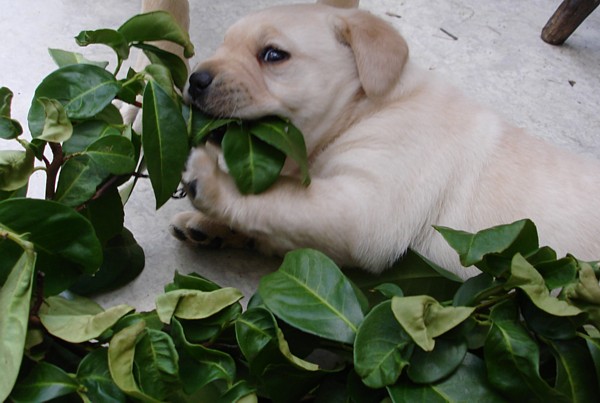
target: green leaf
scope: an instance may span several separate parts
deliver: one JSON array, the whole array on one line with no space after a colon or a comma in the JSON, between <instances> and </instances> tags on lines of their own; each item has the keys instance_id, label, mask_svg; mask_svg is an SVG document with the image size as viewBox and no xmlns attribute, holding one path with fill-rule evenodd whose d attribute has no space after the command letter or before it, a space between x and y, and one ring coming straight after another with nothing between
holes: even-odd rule
<instances>
[{"instance_id":1,"label":"green leaf","mask_svg":"<svg viewBox=\"0 0 600 403\"><path fill-rule=\"evenodd\" d=\"M45 273L45 290L48 295L62 291L76 280L76 276L82 272L91 273L95 272L102 262L101 246L90 223L83 217L71 208L55 202L45 200L16 198L0 202L0 223L18 234L28 234L28 241L34 244L38 256L36 267ZM0 253L4 253L2 240L0 242Z\"/></svg>"},{"instance_id":2,"label":"green leaf","mask_svg":"<svg viewBox=\"0 0 600 403\"><path fill-rule=\"evenodd\" d=\"M48 75L37 88L31 106L28 117L30 131L33 138L39 137L43 131L45 119L44 106L39 102L40 98L54 99L60 102L70 119L79 120L91 118L103 111L115 97L120 89L120 85L113 75L98 66L83 64L76 64L63 67Z\"/></svg>"},{"instance_id":3,"label":"green leaf","mask_svg":"<svg viewBox=\"0 0 600 403\"><path fill-rule=\"evenodd\" d=\"M255 388L251 387L249 383L243 380L238 382L234 385L228 390L218 399L216 403L257 403L258 399L255 393L256 392Z\"/></svg>"},{"instance_id":4,"label":"green leaf","mask_svg":"<svg viewBox=\"0 0 600 403\"><path fill-rule=\"evenodd\" d=\"M191 108L189 115L189 125L190 137L194 146L199 144L214 130L232 123L241 124L238 119L216 119L206 115L196 108Z\"/></svg>"},{"instance_id":5,"label":"green leaf","mask_svg":"<svg viewBox=\"0 0 600 403\"><path fill-rule=\"evenodd\" d=\"M390 283L398 285L406 296L419 295L429 295L441 301L451 299L456 291L461 285L463 280L454 274L436 265L419 254L409 249L404 257L391 267L380 274L374 275L363 270L356 270L347 272L348 277L364 291L370 290L382 283Z\"/></svg>"},{"instance_id":6,"label":"green leaf","mask_svg":"<svg viewBox=\"0 0 600 403\"><path fill-rule=\"evenodd\" d=\"M545 340L556 360L557 370L556 384L555 388L566 396L570 402L589 402L596 401L600 395L600 391L595 372L590 370L594 365L591 354L586 345L585 339L577 338L569 340Z\"/></svg>"},{"instance_id":7,"label":"green leaf","mask_svg":"<svg viewBox=\"0 0 600 403\"><path fill-rule=\"evenodd\" d=\"M385 297L390 299L395 296L401 297L405 296L403 291L400 287L395 284L389 283L384 283L374 288L374 290L379 292L380 293Z\"/></svg>"},{"instance_id":8,"label":"green leaf","mask_svg":"<svg viewBox=\"0 0 600 403\"><path fill-rule=\"evenodd\" d=\"M139 42L149 42L153 41L164 40L178 44L184 48L184 56L189 59L194 53L194 49L187 32L181 28L173 17L169 13L162 11L157 11L144 14L140 14L133 17L124 23L118 30L126 38L128 43Z\"/></svg>"},{"instance_id":9,"label":"green leaf","mask_svg":"<svg viewBox=\"0 0 600 403\"><path fill-rule=\"evenodd\" d=\"M578 330L582 325L585 319L583 314L576 317L555 316L544 311L535 306L527 296L522 295L518 298L521 313L528 328L534 332L539 336L555 340L565 340L570 339L576 336Z\"/></svg>"},{"instance_id":10,"label":"green leaf","mask_svg":"<svg viewBox=\"0 0 600 403\"><path fill-rule=\"evenodd\" d=\"M88 354L81 362L78 367L76 377L77 380L85 389L84 395L92 402L115 403L123 403L126 401L124 393L119 389L112 379L110 373L108 365L108 352L107 348L100 348Z\"/></svg>"},{"instance_id":11,"label":"green leaf","mask_svg":"<svg viewBox=\"0 0 600 403\"><path fill-rule=\"evenodd\" d=\"M267 117L255 122L251 124L249 131L254 135L260 139L281 151L296 162L300 169L303 183L306 187L311 183L308 168L308 159L306 147L302 133L294 126L289 122L276 117Z\"/></svg>"},{"instance_id":12,"label":"green leaf","mask_svg":"<svg viewBox=\"0 0 600 403\"><path fill-rule=\"evenodd\" d=\"M169 69L169 70L175 84L182 92L187 82L188 74L188 70L184 61L182 61L180 57L172 53L163 50L155 46L140 43L135 45L137 47L143 50L144 53L148 58L152 64L159 64Z\"/></svg>"},{"instance_id":13,"label":"green leaf","mask_svg":"<svg viewBox=\"0 0 600 403\"><path fill-rule=\"evenodd\" d=\"M17 138L19 136L23 133L22 127L18 121L8 118L10 117L0 116L0 138L8 140Z\"/></svg>"},{"instance_id":14,"label":"green leaf","mask_svg":"<svg viewBox=\"0 0 600 403\"><path fill-rule=\"evenodd\" d=\"M410 297L394 297L392 300L392 310L396 319L417 345L426 351L433 351L435 344L434 338L440 336L464 321L473 313L474 308L466 307L444 307L437 301L431 297L427 296L412 296Z\"/></svg>"},{"instance_id":15,"label":"green leaf","mask_svg":"<svg viewBox=\"0 0 600 403\"><path fill-rule=\"evenodd\" d=\"M571 257L567 257L557 260L535 264L531 262L531 259L528 255L527 260L534 265L536 270L542 275L548 289L552 290L564 287L570 284L573 284L577 282L579 266L575 258Z\"/></svg>"},{"instance_id":16,"label":"green leaf","mask_svg":"<svg viewBox=\"0 0 600 403\"><path fill-rule=\"evenodd\" d=\"M88 30L80 32L75 38L76 42L79 46L87 46L93 44L102 44L108 46L114 50L119 59L127 59L129 56L129 47L126 38L118 31L110 29L100 29L98 30L90 31Z\"/></svg>"},{"instance_id":17,"label":"green leaf","mask_svg":"<svg viewBox=\"0 0 600 403\"><path fill-rule=\"evenodd\" d=\"M60 143L66 141L71 137L73 130L72 124L67 115L65 110L60 102L54 99L50 99L43 97L39 97L36 102L42 105L45 117L44 124L41 133L36 138L40 140L57 143Z\"/></svg>"},{"instance_id":18,"label":"green leaf","mask_svg":"<svg viewBox=\"0 0 600 403\"><path fill-rule=\"evenodd\" d=\"M14 95L12 91L6 87L0 87L0 117L4 117L11 118L11 107L13 96Z\"/></svg>"},{"instance_id":19,"label":"green leaf","mask_svg":"<svg viewBox=\"0 0 600 403\"><path fill-rule=\"evenodd\" d=\"M467 279L455 294L453 301L453 306L475 306L486 299L496 294L504 293L504 281L500 281L488 273L482 273L474 277Z\"/></svg>"},{"instance_id":20,"label":"green leaf","mask_svg":"<svg viewBox=\"0 0 600 403\"><path fill-rule=\"evenodd\" d=\"M591 265L586 263L580 263L581 267L579 274L579 281L575 284L565 287L564 294L568 301L580 308L588 314L590 322L598 329L600 329L600 286L593 269Z\"/></svg>"},{"instance_id":21,"label":"green leaf","mask_svg":"<svg viewBox=\"0 0 600 403\"><path fill-rule=\"evenodd\" d=\"M189 151L186 126L178 106L156 82L150 81L145 88L143 99L142 119L143 129L143 147L149 173L156 200L156 208L160 207L169 199L180 183L182 173Z\"/></svg>"},{"instance_id":22,"label":"green leaf","mask_svg":"<svg viewBox=\"0 0 600 403\"><path fill-rule=\"evenodd\" d=\"M135 350L135 362L139 372L139 380L140 388L147 394L161 400L165 400L178 388L179 376L178 355L173 342L169 335L161 331L146 328L142 335L138 340Z\"/></svg>"},{"instance_id":23,"label":"green leaf","mask_svg":"<svg viewBox=\"0 0 600 403\"><path fill-rule=\"evenodd\" d=\"M436 227L436 229L450 245L454 249L459 253L461 264L466 267L475 265L483 271L498 277L504 273L503 268L495 268L485 262L486 255L497 255L510 258L517 253L526 255L538 248L538 239L536 227L530 220L521 220L510 224L497 226L492 228L486 229L474 234L443 227Z\"/></svg>"},{"instance_id":24,"label":"green leaf","mask_svg":"<svg viewBox=\"0 0 600 403\"><path fill-rule=\"evenodd\" d=\"M217 313L240 300L244 296L239 290L232 288L224 288L210 292L204 292L196 290L175 290L161 295L156 298L156 310L162 322L168 324L173 316L183 319L201 319L209 317Z\"/></svg>"},{"instance_id":25,"label":"green leaf","mask_svg":"<svg viewBox=\"0 0 600 403\"><path fill-rule=\"evenodd\" d=\"M355 370L365 384L372 388L380 388L394 384L402 373L404 367L408 365L410 357L413 352L414 344L409 336L394 318L391 306L391 301L387 300L375 307L365 318L358 331L354 345L354 360Z\"/></svg>"},{"instance_id":26,"label":"green leaf","mask_svg":"<svg viewBox=\"0 0 600 403\"><path fill-rule=\"evenodd\" d=\"M192 344L186 339L182 325L177 319L172 319L172 331L175 344L178 349L180 358L180 372L184 390L188 395L193 393L210 383L220 380L224 381L229 385L233 385L236 374L236 368L235 363L232 357L224 352L208 348L198 344Z\"/></svg>"},{"instance_id":27,"label":"green leaf","mask_svg":"<svg viewBox=\"0 0 600 403\"><path fill-rule=\"evenodd\" d=\"M14 198L23 198L27 196L28 189L27 185L23 187L12 191L4 191L0 190L0 201L9 199ZM3 282L1 273L2 271L1 267L2 265L0 263L0 287Z\"/></svg>"},{"instance_id":28,"label":"green leaf","mask_svg":"<svg viewBox=\"0 0 600 403\"><path fill-rule=\"evenodd\" d=\"M143 337L146 330L146 326L144 321L139 321L117 333L111 340L108 350L108 363L111 376L113 380L122 391L130 396L145 402L159 402L159 400L146 394L140 389L135 380L134 371L134 362L136 350L136 346L139 338Z\"/></svg>"},{"instance_id":29,"label":"green leaf","mask_svg":"<svg viewBox=\"0 0 600 403\"><path fill-rule=\"evenodd\" d=\"M540 354L538 345L519 321L517 307L511 300L500 303L492 308L490 317L492 324L485 343L484 348L488 378L491 384L512 400L519 401L534 399L541 401L563 401L565 397L551 388L541 377L539 371Z\"/></svg>"},{"instance_id":30,"label":"green leaf","mask_svg":"<svg viewBox=\"0 0 600 403\"><path fill-rule=\"evenodd\" d=\"M429 384L437 382L448 376L456 370L462 363L467 353L468 348L466 340L462 339L449 339L439 338L433 351L427 352L420 349L415 349L408 368L407 374L414 383Z\"/></svg>"},{"instance_id":31,"label":"green leaf","mask_svg":"<svg viewBox=\"0 0 600 403\"><path fill-rule=\"evenodd\" d=\"M296 401L315 388L328 372L320 370L318 366L299 358L292 353L287 342L272 313L263 308L252 308L245 312L236 322L236 335L240 349L248 361L250 372L257 378L268 397L275 402L281 402Z\"/></svg>"},{"instance_id":32,"label":"green leaf","mask_svg":"<svg viewBox=\"0 0 600 403\"><path fill-rule=\"evenodd\" d=\"M103 252L103 262L98 271L92 275L85 274L79 278L77 282L70 289L77 293L85 295L96 294L110 291L124 286L129 283L134 279L143 271L145 264L145 255L143 250L137 242L130 231L123 227L122 233L109 240L105 246Z\"/></svg>"},{"instance_id":33,"label":"green leaf","mask_svg":"<svg viewBox=\"0 0 600 403\"><path fill-rule=\"evenodd\" d=\"M73 207L77 207L85 203L93 197L99 185L103 183L111 174L101 166L95 163L89 155L83 154L69 159L63 166L61 170L54 200L67 206Z\"/></svg>"},{"instance_id":34,"label":"green leaf","mask_svg":"<svg viewBox=\"0 0 600 403\"><path fill-rule=\"evenodd\" d=\"M135 170L136 165L134 148L132 142L126 138L121 136L105 136L98 139L87 148L84 154L90 157L93 162L110 173L115 175L130 174Z\"/></svg>"},{"instance_id":35,"label":"green leaf","mask_svg":"<svg viewBox=\"0 0 600 403\"><path fill-rule=\"evenodd\" d=\"M274 147L254 137L244 126L230 125L223 139L222 143L223 155L230 173L234 180L239 191L244 194L257 194L262 192L269 188L278 178L285 161L285 154Z\"/></svg>"},{"instance_id":36,"label":"green leaf","mask_svg":"<svg viewBox=\"0 0 600 403\"><path fill-rule=\"evenodd\" d=\"M115 126L99 120L89 120L80 123L74 126L72 137L67 141L63 143L63 153L66 155L83 152L93 143L102 137L112 135L119 136L123 133Z\"/></svg>"},{"instance_id":37,"label":"green leaf","mask_svg":"<svg viewBox=\"0 0 600 403\"><path fill-rule=\"evenodd\" d=\"M518 288L525 292L530 299L537 307L546 312L556 316L574 316L583 312L580 309L563 301L559 300L555 297L551 296L542 276L535 269L522 255L516 254L512 261L509 278L505 285L505 289L509 290L513 288Z\"/></svg>"},{"instance_id":38,"label":"green leaf","mask_svg":"<svg viewBox=\"0 0 600 403\"><path fill-rule=\"evenodd\" d=\"M267 307L276 315L289 324L305 332L324 338L345 343L353 343L358 328L364 317L357 297L350 282L342 273L332 260L323 254L314 250L304 249L291 252L286 255L280 269L276 272L265 276L260 282L259 291Z\"/></svg>"},{"instance_id":39,"label":"green leaf","mask_svg":"<svg viewBox=\"0 0 600 403\"><path fill-rule=\"evenodd\" d=\"M101 61L92 61L87 59L80 53L67 51L59 49L54 49L50 48L48 50L51 57L58 67L64 67L69 65L78 64L89 64L97 66L104 69L108 66L109 62Z\"/></svg>"},{"instance_id":40,"label":"green leaf","mask_svg":"<svg viewBox=\"0 0 600 403\"><path fill-rule=\"evenodd\" d=\"M387 388L391 399L392 403L409 402L445 403L452 402L464 402L468 401L492 403L501 402L506 402L489 384L485 375L485 367L483 361L474 355L468 353L463 362L455 372L449 377L438 383L423 385L402 382L398 384ZM520 399L514 401L524 401Z\"/></svg>"},{"instance_id":41,"label":"green leaf","mask_svg":"<svg viewBox=\"0 0 600 403\"><path fill-rule=\"evenodd\" d=\"M35 254L31 250L23 252L10 273L6 281L0 290L0 311L4 313L0 314L0 361L3 375L0 379L0 401L5 401L14 385L18 375L23 355L25 341L29 318L30 302L33 284L33 276L36 258ZM0 224L0 235L3 228Z\"/></svg>"},{"instance_id":42,"label":"green leaf","mask_svg":"<svg viewBox=\"0 0 600 403\"><path fill-rule=\"evenodd\" d=\"M45 362L39 362L33 369L24 380L17 385L10 397L15 402L44 402L73 393L77 392L79 388L79 383L60 368Z\"/></svg>"},{"instance_id":43,"label":"green leaf","mask_svg":"<svg viewBox=\"0 0 600 403\"><path fill-rule=\"evenodd\" d=\"M125 234L124 226L124 214L123 205L116 185L105 189L105 192L99 197L86 204L86 207L79 212L93 225L96 235L103 246L106 246L109 241L113 240L112 244L108 247L112 247L119 243L112 239L121 235L133 238L131 234Z\"/></svg>"},{"instance_id":44,"label":"green leaf","mask_svg":"<svg viewBox=\"0 0 600 403\"><path fill-rule=\"evenodd\" d=\"M134 310L133 307L126 305L119 305L111 308L105 311L99 306L86 298L75 296L71 299L66 299L59 296L51 296L46 299L39 312L39 316L42 323L49 333L59 338L72 343L80 343L94 339L112 327L121 317Z\"/></svg>"},{"instance_id":45,"label":"green leaf","mask_svg":"<svg viewBox=\"0 0 600 403\"><path fill-rule=\"evenodd\" d=\"M222 288L217 284L212 281L205 278L196 273L182 274L176 271L174 277L173 283L170 284L165 287L165 291L171 291L179 289L189 289L203 291L208 292L217 290Z\"/></svg>"},{"instance_id":46,"label":"green leaf","mask_svg":"<svg viewBox=\"0 0 600 403\"><path fill-rule=\"evenodd\" d=\"M586 336L582 336L586 342L589 351L592 358L595 370L596 380L596 384L600 386L600 339L592 337Z\"/></svg>"},{"instance_id":47,"label":"green leaf","mask_svg":"<svg viewBox=\"0 0 600 403\"><path fill-rule=\"evenodd\" d=\"M0 150L0 190L10 192L24 187L29 183L29 178L33 172L35 155L31 150L28 149L24 151Z\"/></svg>"}]
</instances>

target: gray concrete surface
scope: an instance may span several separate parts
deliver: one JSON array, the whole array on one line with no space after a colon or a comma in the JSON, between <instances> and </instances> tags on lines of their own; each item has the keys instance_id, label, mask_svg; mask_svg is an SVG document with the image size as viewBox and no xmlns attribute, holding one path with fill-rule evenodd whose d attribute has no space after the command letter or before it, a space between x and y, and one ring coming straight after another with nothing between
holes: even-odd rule
<instances>
[{"instance_id":1,"label":"gray concrete surface","mask_svg":"<svg viewBox=\"0 0 600 403\"><path fill-rule=\"evenodd\" d=\"M539 37L542 27L562 0L493 0L363 0L361 6L386 19L404 34L410 46L412 59L428 69L437 71L475 98L501 113L507 120L555 143L579 152L600 158L600 10L591 15L563 47L553 47L544 43ZM36 85L55 68L47 52L48 47L80 51L92 59L112 60L110 51L102 47L78 48L72 38L83 29L116 28L139 9L139 1L107 0L0 0L0 85L14 90L13 115L25 125L28 108ZM153 308L154 298L170 280L175 270L186 272L195 271L223 285L238 287L247 295L251 294L261 276L277 267L278 259L268 259L247 251L215 251L195 250L171 238L166 229L173 213L189 208L188 201L171 201L158 211L154 211L154 200L148 183L141 183L126 208L126 223L146 252L146 270L126 288L100 297L99 301L106 306L126 302L142 310ZM234 1L192 0L192 38L198 51L191 64L209 55L218 44L227 26L249 11L273 5L293 2L281 0ZM30 195L41 198L43 174L36 174ZM0 149L8 148L9 143L0 140Z\"/></svg>"}]
</instances>

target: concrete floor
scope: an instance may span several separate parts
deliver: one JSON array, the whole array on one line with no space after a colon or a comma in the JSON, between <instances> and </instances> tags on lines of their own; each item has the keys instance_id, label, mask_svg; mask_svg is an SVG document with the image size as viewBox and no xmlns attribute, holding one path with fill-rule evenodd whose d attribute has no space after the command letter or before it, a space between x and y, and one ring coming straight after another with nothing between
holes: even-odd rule
<instances>
[{"instance_id":1,"label":"concrete floor","mask_svg":"<svg viewBox=\"0 0 600 403\"><path fill-rule=\"evenodd\" d=\"M563 47L546 45L539 37L542 27L562 0L502 0L492 1L468 0L364 0L362 6L387 20L403 33L411 49L411 57L425 67L442 74L473 97L495 109L511 122L562 146L598 157L600 150L600 10L590 16ZM55 68L47 52L49 47L83 52L90 59L112 60L111 52L102 47L78 48L72 38L84 29L115 28L139 10L139 1L107 0L102 1L88 0L0 0L0 39L0 86L10 87L15 94L12 115L26 126L26 115L35 89L41 80ZM167 231L170 216L189 207L189 202L172 200L158 211L154 211L154 200L148 183L141 183L126 208L126 223L146 252L146 270L125 288L98 298L104 306L126 302L141 310L152 309L154 298L171 279L175 270L183 272L195 271L225 286L239 287L247 296L251 294L261 276L277 267L279 259L267 259L247 251L216 251L194 250L172 238ZM247 12L272 5L293 2L284 0L232 1L192 0L192 39L197 47L192 64L209 55L218 44L227 26ZM43 176L34 177L30 197L41 197ZM0 141L0 149L10 148L8 142Z\"/></svg>"}]
</instances>

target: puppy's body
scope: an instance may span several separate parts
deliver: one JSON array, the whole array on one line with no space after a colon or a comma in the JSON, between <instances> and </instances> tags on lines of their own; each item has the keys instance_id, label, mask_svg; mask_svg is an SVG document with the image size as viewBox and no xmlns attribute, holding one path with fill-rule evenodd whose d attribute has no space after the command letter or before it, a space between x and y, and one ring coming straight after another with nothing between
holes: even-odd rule
<instances>
[{"instance_id":1,"label":"puppy's body","mask_svg":"<svg viewBox=\"0 0 600 403\"><path fill-rule=\"evenodd\" d=\"M408 62L408 49L403 39L384 22L365 12L314 5L280 6L253 14L233 25L216 54L195 69L211 78L191 89L191 103L211 114L251 119L271 114L289 118L304 133L310 158L311 186L302 187L293 164L287 164L282 178L263 195L242 196L229 176L218 167L215 154L203 147L192 152L184 179L193 186L194 204L202 213L181 215L174 224L182 230L193 229L209 233L209 223L219 222L256 240L263 251L280 254L298 247L318 248L345 266L354 266L377 272L385 269L411 247L441 265L465 276L469 273L460 267L456 255L431 226L438 225L473 231L527 217L536 222L542 243L551 245L561 253L570 252L583 259L600 258L600 212L592 193L600 187L600 163L564 152L503 122L498 116L467 99L440 78ZM274 63L265 61L266 49L275 49L290 56Z\"/></svg>"}]
</instances>

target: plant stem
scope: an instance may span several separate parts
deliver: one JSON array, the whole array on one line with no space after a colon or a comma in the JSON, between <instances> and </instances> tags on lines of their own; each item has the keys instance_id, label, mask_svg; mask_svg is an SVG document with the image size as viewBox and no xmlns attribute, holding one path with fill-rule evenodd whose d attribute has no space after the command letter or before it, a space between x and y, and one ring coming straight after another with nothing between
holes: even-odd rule
<instances>
[{"instance_id":1,"label":"plant stem","mask_svg":"<svg viewBox=\"0 0 600 403\"><path fill-rule=\"evenodd\" d=\"M49 144L51 151L52 149L53 157L52 162L47 166L47 170L46 187L45 198L48 200L52 200L55 196L55 192L56 184L58 173L60 168L64 162L64 155L62 150L62 146L58 143L54 143L50 142Z\"/></svg>"}]
</instances>

